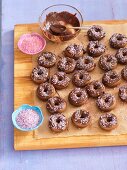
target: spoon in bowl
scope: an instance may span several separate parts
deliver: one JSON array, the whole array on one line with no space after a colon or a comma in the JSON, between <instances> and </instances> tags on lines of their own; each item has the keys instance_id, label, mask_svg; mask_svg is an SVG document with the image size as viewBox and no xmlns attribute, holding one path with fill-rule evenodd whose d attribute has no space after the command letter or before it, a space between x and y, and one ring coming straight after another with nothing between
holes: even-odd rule
<instances>
[{"instance_id":1,"label":"spoon in bowl","mask_svg":"<svg viewBox=\"0 0 127 170\"><path fill-rule=\"evenodd\" d=\"M67 27L63 25L58 24L54 24L50 26L50 30L55 33L59 34L63 33L68 29L75 29L88 30L89 28L89 26L77 27Z\"/></svg>"}]
</instances>

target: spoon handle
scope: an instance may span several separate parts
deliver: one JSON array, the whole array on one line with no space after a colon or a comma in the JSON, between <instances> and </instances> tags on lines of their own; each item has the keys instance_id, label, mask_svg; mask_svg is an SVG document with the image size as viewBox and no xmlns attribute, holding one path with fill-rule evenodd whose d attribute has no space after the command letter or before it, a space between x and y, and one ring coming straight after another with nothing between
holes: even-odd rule
<instances>
[{"instance_id":1,"label":"spoon handle","mask_svg":"<svg viewBox=\"0 0 127 170\"><path fill-rule=\"evenodd\" d=\"M83 26L81 27L71 27L68 29L78 29L87 30L91 27L89 26Z\"/></svg>"}]
</instances>

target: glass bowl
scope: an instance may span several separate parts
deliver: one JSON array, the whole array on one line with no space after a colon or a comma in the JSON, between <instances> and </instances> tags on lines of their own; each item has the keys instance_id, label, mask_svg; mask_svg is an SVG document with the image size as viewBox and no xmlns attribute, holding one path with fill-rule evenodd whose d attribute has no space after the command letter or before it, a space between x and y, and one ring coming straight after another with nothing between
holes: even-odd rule
<instances>
[{"instance_id":1,"label":"glass bowl","mask_svg":"<svg viewBox=\"0 0 127 170\"><path fill-rule=\"evenodd\" d=\"M42 11L42 12L39 18L39 24L42 31L45 37L46 37L50 40L54 42L61 42L70 40L74 38L78 35L80 31L79 29L73 30L73 33L71 30L71 33L66 35L54 35L50 30L50 24L52 21L51 19L51 22L47 22L47 17L49 13L52 13L51 16L51 18L53 13L56 13L67 12L67 16L66 14L67 19L66 22L69 22L68 26L71 23L71 26L82 26L83 22L83 18L81 14L76 8L69 5L61 4L56 4L58 5L53 5L49 7ZM74 18L73 19L71 18L70 17L70 16ZM62 16L65 17L65 15ZM73 25L72 23L70 22L73 22ZM78 24L78 25L75 24L79 23ZM75 19L76 21L73 20ZM75 22L78 21L77 23ZM60 22L62 22L61 20ZM61 25L63 25L62 23Z\"/></svg>"}]
</instances>

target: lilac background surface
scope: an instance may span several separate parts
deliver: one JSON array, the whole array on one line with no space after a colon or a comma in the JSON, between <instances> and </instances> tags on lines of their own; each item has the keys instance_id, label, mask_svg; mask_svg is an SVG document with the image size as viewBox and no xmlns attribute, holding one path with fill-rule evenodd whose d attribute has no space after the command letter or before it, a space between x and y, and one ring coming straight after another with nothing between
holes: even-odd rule
<instances>
[{"instance_id":1,"label":"lilac background surface","mask_svg":"<svg viewBox=\"0 0 127 170\"><path fill-rule=\"evenodd\" d=\"M2 30L1 28L2 36L2 47L0 61L0 170L38 170L42 169L43 170L83 170L81 169L90 170L127 170L127 146L119 147L107 147L93 148L71 149L53 150L31 151L14 151L13 146L13 129L11 121L11 114L13 111L13 33L14 25L20 23L28 23L37 22L39 16L42 10L50 5L60 3L66 3L72 5L76 7L81 11L84 16L85 20L100 20L123 19L127 19L127 0L64 0L2 0Z\"/></svg>"}]
</instances>

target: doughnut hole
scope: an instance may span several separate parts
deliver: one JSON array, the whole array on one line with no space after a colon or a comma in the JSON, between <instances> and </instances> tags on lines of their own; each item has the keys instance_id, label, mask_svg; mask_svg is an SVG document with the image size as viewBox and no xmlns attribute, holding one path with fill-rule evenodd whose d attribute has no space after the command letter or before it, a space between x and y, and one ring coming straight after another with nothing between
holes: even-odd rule
<instances>
[{"instance_id":1,"label":"doughnut hole","mask_svg":"<svg viewBox=\"0 0 127 170\"><path fill-rule=\"evenodd\" d=\"M100 89L100 85L99 84L95 84L94 87L95 90Z\"/></svg>"},{"instance_id":2,"label":"doughnut hole","mask_svg":"<svg viewBox=\"0 0 127 170\"><path fill-rule=\"evenodd\" d=\"M52 57L51 56L47 58L48 61L52 61ZM45 58L45 60L46 60L46 59Z\"/></svg>"},{"instance_id":3,"label":"doughnut hole","mask_svg":"<svg viewBox=\"0 0 127 170\"><path fill-rule=\"evenodd\" d=\"M111 116L107 118L107 122L112 122L112 120L113 120Z\"/></svg>"},{"instance_id":4,"label":"doughnut hole","mask_svg":"<svg viewBox=\"0 0 127 170\"><path fill-rule=\"evenodd\" d=\"M109 76L111 77L109 78L113 79L117 78L117 75L113 74Z\"/></svg>"},{"instance_id":5,"label":"doughnut hole","mask_svg":"<svg viewBox=\"0 0 127 170\"><path fill-rule=\"evenodd\" d=\"M83 93L79 92L75 95L79 98L80 98L82 94Z\"/></svg>"},{"instance_id":6,"label":"doughnut hole","mask_svg":"<svg viewBox=\"0 0 127 170\"><path fill-rule=\"evenodd\" d=\"M68 65L72 64L71 63L71 60L67 60L66 63Z\"/></svg>"},{"instance_id":7,"label":"doughnut hole","mask_svg":"<svg viewBox=\"0 0 127 170\"><path fill-rule=\"evenodd\" d=\"M57 123L60 123L62 120L58 117L56 120Z\"/></svg>"},{"instance_id":8,"label":"doughnut hole","mask_svg":"<svg viewBox=\"0 0 127 170\"><path fill-rule=\"evenodd\" d=\"M94 47L94 48L98 48L99 47L96 43Z\"/></svg>"},{"instance_id":9,"label":"doughnut hole","mask_svg":"<svg viewBox=\"0 0 127 170\"><path fill-rule=\"evenodd\" d=\"M46 92L47 94L48 89L46 86L44 89L45 94Z\"/></svg>"},{"instance_id":10,"label":"doughnut hole","mask_svg":"<svg viewBox=\"0 0 127 170\"><path fill-rule=\"evenodd\" d=\"M110 99L110 97L108 97L105 99L105 103L108 103Z\"/></svg>"},{"instance_id":11,"label":"doughnut hole","mask_svg":"<svg viewBox=\"0 0 127 170\"><path fill-rule=\"evenodd\" d=\"M91 62L87 59L85 59L84 62L84 64L89 64Z\"/></svg>"},{"instance_id":12,"label":"doughnut hole","mask_svg":"<svg viewBox=\"0 0 127 170\"><path fill-rule=\"evenodd\" d=\"M111 62L113 60L111 58L107 58L107 62Z\"/></svg>"},{"instance_id":13,"label":"doughnut hole","mask_svg":"<svg viewBox=\"0 0 127 170\"><path fill-rule=\"evenodd\" d=\"M123 39L123 37L119 36L117 38L118 41L122 41Z\"/></svg>"},{"instance_id":14,"label":"doughnut hole","mask_svg":"<svg viewBox=\"0 0 127 170\"><path fill-rule=\"evenodd\" d=\"M95 32L100 32L101 30L99 28L95 28Z\"/></svg>"},{"instance_id":15,"label":"doughnut hole","mask_svg":"<svg viewBox=\"0 0 127 170\"><path fill-rule=\"evenodd\" d=\"M83 112L85 111L80 111L81 115L80 118L85 118L89 115Z\"/></svg>"},{"instance_id":16,"label":"doughnut hole","mask_svg":"<svg viewBox=\"0 0 127 170\"><path fill-rule=\"evenodd\" d=\"M59 81L62 81L63 79L62 75L61 77L60 75L58 78Z\"/></svg>"},{"instance_id":17,"label":"doughnut hole","mask_svg":"<svg viewBox=\"0 0 127 170\"><path fill-rule=\"evenodd\" d=\"M57 101L55 101L54 104L55 106L59 106L59 102Z\"/></svg>"},{"instance_id":18,"label":"doughnut hole","mask_svg":"<svg viewBox=\"0 0 127 170\"><path fill-rule=\"evenodd\" d=\"M41 71L40 69L38 72L38 75L42 75L43 73L42 69Z\"/></svg>"},{"instance_id":19,"label":"doughnut hole","mask_svg":"<svg viewBox=\"0 0 127 170\"><path fill-rule=\"evenodd\" d=\"M83 78L83 74L80 74L79 77L80 80L84 79Z\"/></svg>"}]
</instances>

